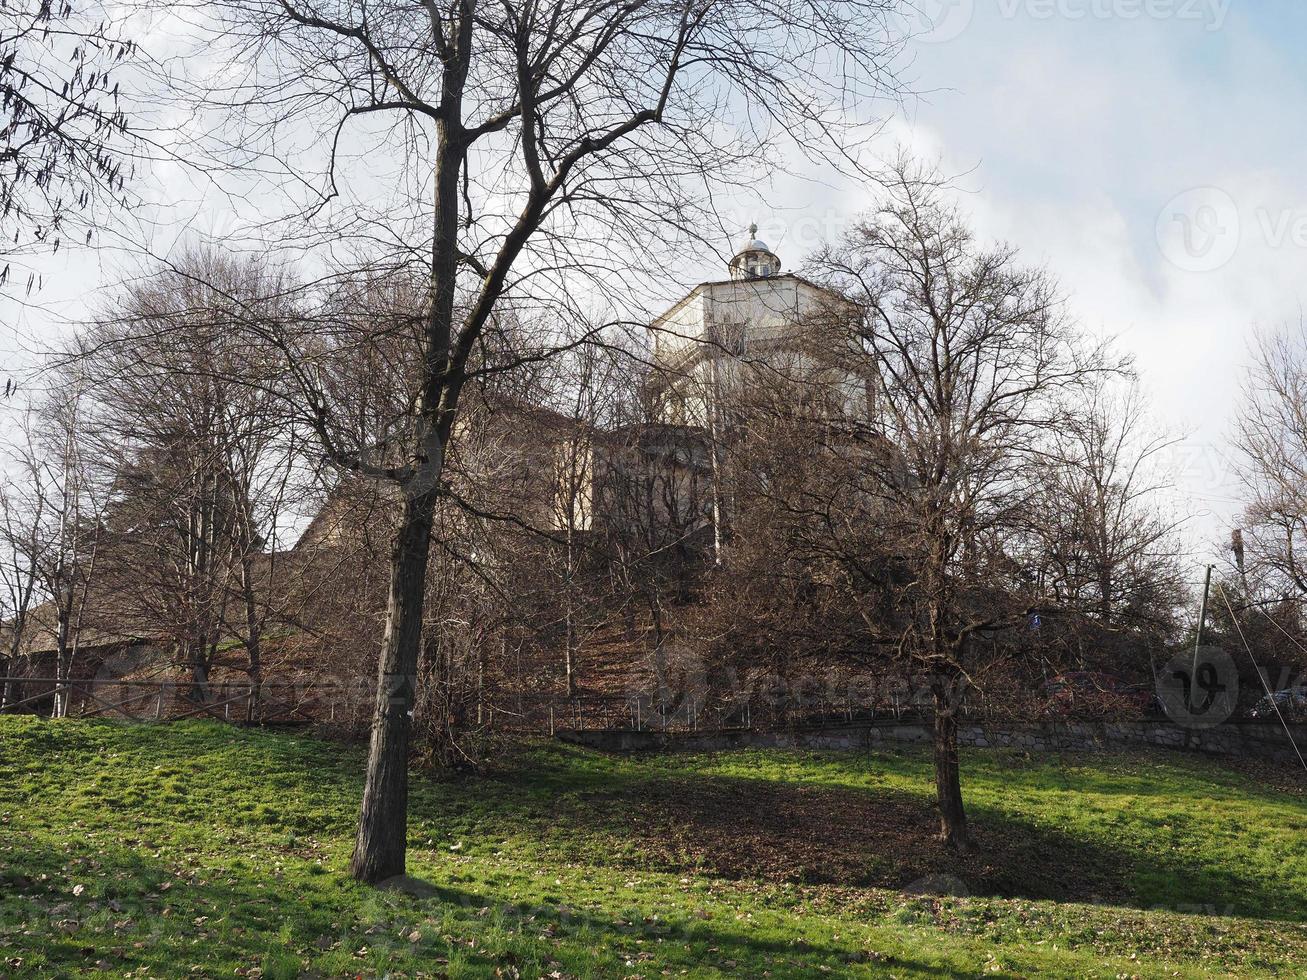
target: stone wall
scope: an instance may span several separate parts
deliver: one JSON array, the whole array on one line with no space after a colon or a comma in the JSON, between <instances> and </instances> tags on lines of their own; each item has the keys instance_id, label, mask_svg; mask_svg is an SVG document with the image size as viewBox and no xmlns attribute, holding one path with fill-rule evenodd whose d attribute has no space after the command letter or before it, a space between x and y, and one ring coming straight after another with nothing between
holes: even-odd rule
<instances>
[{"instance_id":1,"label":"stone wall","mask_svg":"<svg viewBox=\"0 0 1307 980\"><path fill-rule=\"evenodd\" d=\"M1182 728L1168 721L1137 721L1129 722L1064 722L1000 727L973 725L960 727L960 744L978 747L1003 747L1034 751L1094 751L1135 746L1149 746L1211 754L1239 756L1298 766L1299 762L1285 729L1277 722L1231 723L1207 730ZM590 731L559 731L558 738L604 751L624 752L681 750L715 751L739 748L868 749L906 743L930 744L930 729L920 724L890 722L769 732L731 731L684 733L626 730ZM1296 743L1307 753L1307 725L1290 725Z\"/></svg>"}]
</instances>

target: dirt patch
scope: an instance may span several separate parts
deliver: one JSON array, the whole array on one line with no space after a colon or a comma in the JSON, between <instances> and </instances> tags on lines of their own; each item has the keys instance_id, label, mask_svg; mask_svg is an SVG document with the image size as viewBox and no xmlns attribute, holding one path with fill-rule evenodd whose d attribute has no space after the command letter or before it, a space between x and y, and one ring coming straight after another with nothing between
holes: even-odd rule
<instances>
[{"instance_id":1,"label":"dirt patch","mask_svg":"<svg viewBox=\"0 0 1307 980\"><path fill-rule=\"evenodd\" d=\"M692 782L658 782L617 793L586 794L582 802L591 815L606 814L610 829L629 839L639 864L661 870L705 873L727 878L895 888L928 892L991 894L1067 900L1107 900L1125 895L1121 862L1054 832L1022 824L971 817L977 847L974 853L960 857L937 841L938 814L932 805L912 797L746 780L697 779Z\"/></svg>"}]
</instances>

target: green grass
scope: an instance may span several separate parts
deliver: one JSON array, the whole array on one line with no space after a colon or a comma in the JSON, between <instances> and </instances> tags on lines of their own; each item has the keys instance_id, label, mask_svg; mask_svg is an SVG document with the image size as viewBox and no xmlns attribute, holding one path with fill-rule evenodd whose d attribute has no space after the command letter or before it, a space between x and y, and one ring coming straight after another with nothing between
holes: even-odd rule
<instances>
[{"instance_id":1,"label":"green grass","mask_svg":"<svg viewBox=\"0 0 1307 980\"><path fill-rule=\"evenodd\" d=\"M197 722L138 727L0 717L0 975L573 977L738 976L1100 976L1307 975L1307 798L1282 778L1278 787L1210 761L1179 755L1030 757L997 751L964 755L964 786L981 851L957 862L932 842L930 760L919 753L831 754L764 752L615 758L551 743L521 747L485 778L414 778L408 889L374 891L346 876L363 753L329 741ZM923 878L971 897L940 897L903 891Z\"/></svg>"}]
</instances>

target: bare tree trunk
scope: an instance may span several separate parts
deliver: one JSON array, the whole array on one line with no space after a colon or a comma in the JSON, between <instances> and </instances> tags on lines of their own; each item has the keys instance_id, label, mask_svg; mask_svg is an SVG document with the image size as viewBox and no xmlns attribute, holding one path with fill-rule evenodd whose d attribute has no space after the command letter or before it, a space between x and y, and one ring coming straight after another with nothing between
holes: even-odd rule
<instances>
[{"instance_id":1,"label":"bare tree trunk","mask_svg":"<svg viewBox=\"0 0 1307 980\"><path fill-rule=\"evenodd\" d=\"M575 660L575 644L571 614L569 610L565 658L565 671L566 693L569 698L574 698L578 691L576 679Z\"/></svg>"},{"instance_id":2,"label":"bare tree trunk","mask_svg":"<svg viewBox=\"0 0 1307 980\"><path fill-rule=\"evenodd\" d=\"M53 716L57 718L67 717L69 705L69 696L68 683L71 670L71 652L69 644L69 612L61 607L58 614L56 665L56 683Z\"/></svg>"},{"instance_id":3,"label":"bare tree trunk","mask_svg":"<svg viewBox=\"0 0 1307 980\"><path fill-rule=\"evenodd\" d=\"M201 635L187 640L184 646L183 662L190 670L191 682L187 689L186 698L195 705L202 705L208 701L209 681L209 663L206 651L208 640L206 636Z\"/></svg>"},{"instance_id":4,"label":"bare tree trunk","mask_svg":"<svg viewBox=\"0 0 1307 980\"><path fill-rule=\"evenodd\" d=\"M718 373L718 355L714 351L711 362L711 379L710 390L705 398L710 446L711 480L711 503L713 530L713 553L714 563L718 565L722 564L724 505L722 499L722 463L720 449L718 410L720 391Z\"/></svg>"},{"instance_id":5,"label":"bare tree trunk","mask_svg":"<svg viewBox=\"0 0 1307 980\"><path fill-rule=\"evenodd\" d=\"M574 698L577 693L576 670L576 653L577 643L575 582L576 566L576 553L574 535L575 516L569 507L567 540L565 599L566 604L565 617L565 669L566 693L569 698Z\"/></svg>"},{"instance_id":6,"label":"bare tree trunk","mask_svg":"<svg viewBox=\"0 0 1307 980\"><path fill-rule=\"evenodd\" d=\"M55 717L65 718L69 716L71 704L71 670L74 660L74 647L65 642L57 658L57 679L56 690Z\"/></svg>"},{"instance_id":7,"label":"bare tree trunk","mask_svg":"<svg viewBox=\"0 0 1307 980\"><path fill-rule=\"evenodd\" d=\"M71 668L79 651L83 622L83 616L87 606L87 600L91 582L94 577L98 551L99 531L98 527L92 539L90 559L81 583L80 594L75 601L73 597L73 583L69 587L69 600L67 610L67 623L61 626L61 662L63 666L58 677L63 693L60 717L67 717L70 704L71 691L68 686L71 674Z\"/></svg>"},{"instance_id":8,"label":"bare tree trunk","mask_svg":"<svg viewBox=\"0 0 1307 980\"><path fill-rule=\"evenodd\" d=\"M654 638L655 657L661 657L665 641L665 631L662 613L662 606L656 591L647 588L646 593L646 600L650 615ZM659 660L659 670L663 669Z\"/></svg>"},{"instance_id":9,"label":"bare tree trunk","mask_svg":"<svg viewBox=\"0 0 1307 980\"><path fill-rule=\"evenodd\" d=\"M251 693L247 700L247 721L254 721L259 717L261 700L262 671L261 656L261 623L259 618L248 547L240 561L243 603L245 608L246 627L247 631L246 642L248 661L248 674L251 687Z\"/></svg>"},{"instance_id":10,"label":"bare tree trunk","mask_svg":"<svg viewBox=\"0 0 1307 980\"><path fill-rule=\"evenodd\" d=\"M419 474L407 489L392 549L391 577L365 785L351 870L355 879L374 884L405 873L408 761L421 644L426 581L437 491L462 383L444 374L450 360L459 249L459 181L467 149L461 124L463 89L467 75L467 61L459 56L447 65L443 76L442 115L434 171L434 228L431 257L431 300L424 327L424 352L428 368L416 413L421 434L418 441ZM471 44L471 11L456 27L460 45Z\"/></svg>"},{"instance_id":11,"label":"bare tree trunk","mask_svg":"<svg viewBox=\"0 0 1307 980\"><path fill-rule=\"evenodd\" d=\"M12 711L16 702L24 700L26 690L23 678L31 676L31 655L18 653L17 641L6 668L8 680L3 686L3 700L0 700L0 713Z\"/></svg>"},{"instance_id":12,"label":"bare tree trunk","mask_svg":"<svg viewBox=\"0 0 1307 980\"><path fill-rule=\"evenodd\" d=\"M1099 578L1100 601L1099 606L1099 613L1102 625L1108 627L1113 626L1113 591L1114 587L1112 574L1108 564L1108 559L1105 557L1100 560L1102 567Z\"/></svg>"},{"instance_id":13,"label":"bare tree trunk","mask_svg":"<svg viewBox=\"0 0 1307 980\"><path fill-rule=\"evenodd\" d=\"M373 717L367 773L351 870L355 877L367 883L377 883L405 874L408 763L417 670L421 644L425 582L433 522L434 498L429 494L405 500L393 548L387 620L379 668L377 698Z\"/></svg>"},{"instance_id":14,"label":"bare tree trunk","mask_svg":"<svg viewBox=\"0 0 1307 980\"><path fill-rule=\"evenodd\" d=\"M20 664L23 658L18 653L16 640L14 650L5 662L4 675L7 678L0 689L0 714L8 711L15 701L21 700L21 686L17 678L21 669Z\"/></svg>"},{"instance_id":15,"label":"bare tree trunk","mask_svg":"<svg viewBox=\"0 0 1307 980\"><path fill-rule=\"evenodd\" d=\"M971 845L961 790L958 742L957 707L947 687L938 683L934 689L934 708L933 743L937 794L941 823L940 840L959 853L968 853Z\"/></svg>"}]
</instances>

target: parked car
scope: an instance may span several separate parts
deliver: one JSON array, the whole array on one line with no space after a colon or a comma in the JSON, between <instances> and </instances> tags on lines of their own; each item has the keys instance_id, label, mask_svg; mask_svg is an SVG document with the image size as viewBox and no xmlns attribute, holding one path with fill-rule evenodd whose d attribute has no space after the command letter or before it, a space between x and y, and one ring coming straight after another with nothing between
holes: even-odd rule
<instances>
[{"instance_id":1,"label":"parked car","mask_svg":"<svg viewBox=\"0 0 1307 980\"><path fill-rule=\"evenodd\" d=\"M1307 722L1307 688L1297 688L1278 691L1259 700L1249 711L1249 717L1258 720L1278 720L1282 717L1287 722Z\"/></svg>"},{"instance_id":2,"label":"parked car","mask_svg":"<svg viewBox=\"0 0 1307 980\"><path fill-rule=\"evenodd\" d=\"M1148 685L1128 683L1116 675L1090 671L1077 671L1061 674L1045 682L1041 689L1045 702L1043 713L1047 715L1066 716L1131 718L1147 713L1155 707L1156 697Z\"/></svg>"}]
</instances>

